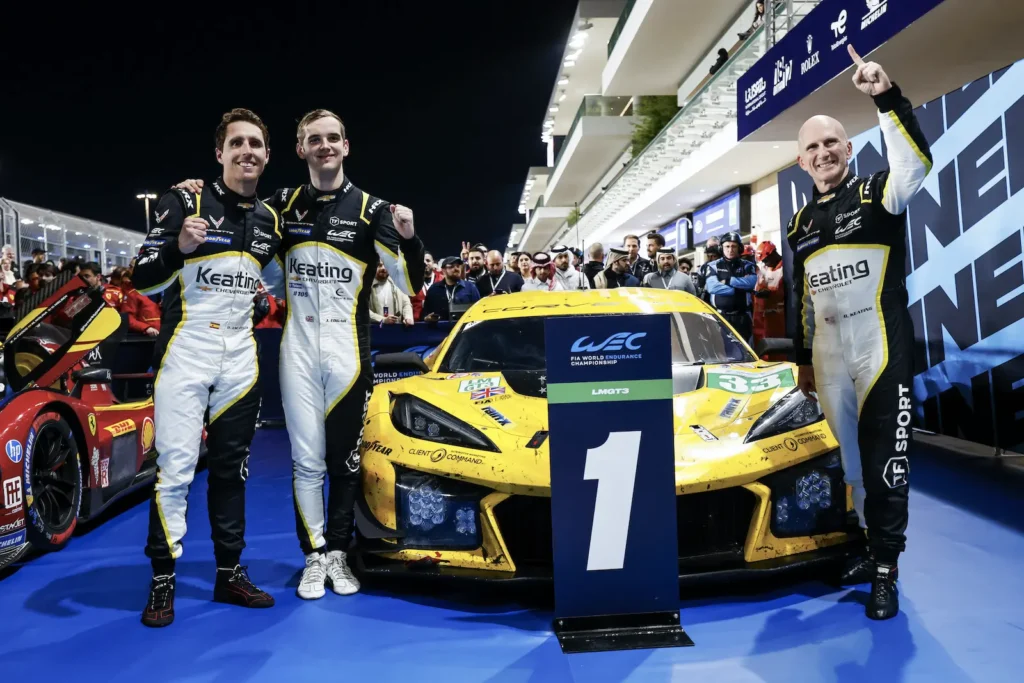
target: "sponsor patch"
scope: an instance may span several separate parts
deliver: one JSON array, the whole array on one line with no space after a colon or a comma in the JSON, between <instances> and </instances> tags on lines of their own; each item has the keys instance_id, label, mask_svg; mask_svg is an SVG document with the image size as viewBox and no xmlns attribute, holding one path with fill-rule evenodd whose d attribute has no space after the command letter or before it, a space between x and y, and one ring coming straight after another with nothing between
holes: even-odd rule
<instances>
[{"instance_id":1,"label":"sponsor patch","mask_svg":"<svg viewBox=\"0 0 1024 683\"><path fill-rule=\"evenodd\" d=\"M287 231L291 235L310 236L312 233L312 228L288 226Z\"/></svg>"},{"instance_id":2,"label":"sponsor patch","mask_svg":"<svg viewBox=\"0 0 1024 683\"><path fill-rule=\"evenodd\" d=\"M480 377L482 373L455 373L447 376L446 379L450 380L453 379L459 379L471 377Z\"/></svg>"},{"instance_id":3,"label":"sponsor patch","mask_svg":"<svg viewBox=\"0 0 1024 683\"><path fill-rule=\"evenodd\" d=\"M143 421L142 439L143 453L147 452L154 446L155 440L155 426L153 420L146 416Z\"/></svg>"},{"instance_id":4,"label":"sponsor patch","mask_svg":"<svg viewBox=\"0 0 1024 683\"><path fill-rule=\"evenodd\" d=\"M231 243L231 238L225 236L207 235L205 241L207 243L213 244L230 245Z\"/></svg>"},{"instance_id":5,"label":"sponsor patch","mask_svg":"<svg viewBox=\"0 0 1024 683\"><path fill-rule=\"evenodd\" d=\"M134 431L137 429L135 422L131 419L127 419L109 426L105 427L106 431L110 432L114 437Z\"/></svg>"},{"instance_id":6,"label":"sponsor patch","mask_svg":"<svg viewBox=\"0 0 1024 683\"><path fill-rule=\"evenodd\" d=\"M718 439L709 431L701 425L691 425L691 429L699 436L705 441L717 441Z\"/></svg>"},{"instance_id":7,"label":"sponsor patch","mask_svg":"<svg viewBox=\"0 0 1024 683\"><path fill-rule=\"evenodd\" d=\"M100 452L98 448L94 447L92 451L91 459L90 463L92 480L93 485L98 483L100 474L99 470Z\"/></svg>"},{"instance_id":8,"label":"sponsor patch","mask_svg":"<svg viewBox=\"0 0 1024 683\"><path fill-rule=\"evenodd\" d=\"M487 377L483 378L470 379L461 381L459 387L459 393L466 393L475 392L489 388L498 388L500 384L500 377Z\"/></svg>"},{"instance_id":9,"label":"sponsor patch","mask_svg":"<svg viewBox=\"0 0 1024 683\"><path fill-rule=\"evenodd\" d=\"M100 488L107 488L109 485L109 458L103 460L100 465Z\"/></svg>"},{"instance_id":10,"label":"sponsor patch","mask_svg":"<svg viewBox=\"0 0 1024 683\"><path fill-rule=\"evenodd\" d=\"M97 423L96 419L95 414L91 413L87 417L87 421L90 432L92 436L96 436L97 430Z\"/></svg>"},{"instance_id":11,"label":"sponsor patch","mask_svg":"<svg viewBox=\"0 0 1024 683\"><path fill-rule=\"evenodd\" d=\"M730 398L725 405L720 413L720 417L727 418L732 418L742 402L739 398Z\"/></svg>"},{"instance_id":12,"label":"sponsor patch","mask_svg":"<svg viewBox=\"0 0 1024 683\"><path fill-rule=\"evenodd\" d=\"M0 538L0 550L5 550L21 546L26 542L26 532L23 530L13 534L1 537Z\"/></svg>"},{"instance_id":13,"label":"sponsor patch","mask_svg":"<svg viewBox=\"0 0 1024 683\"><path fill-rule=\"evenodd\" d=\"M464 462L473 464L480 465L484 462L482 458L474 455L455 452L449 452L446 448L433 449L435 450L415 449L410 449L407 451L410 455L419 456L428 456L432 462L437 463L444 461Z\"/></svg>"},{"instance_id":14,"label":"sponsor patch","mask_svg":"<svg viewBox=\"0 0 1024 683\"><path fill-rule=\"evenodd\" d=\"M488 406L483 408L482 411L500 425L503 426L513 425L511 421L495 409Z\"/></svg>"},{"instance_id":15,"label":"sponsor patch","mask_svg":"<svg viewBox=\"0 0 1024 683\"><path fill-rule=\"evenodd\" d=\"M22 482L21 477L13 477L3 481L3 492L4 508L9 509L17 507L21 505L23 500L22 493Z\"/></svg>"},{"instance_id":16,"label":"sponsor patch","mask_svg":"<svg viewBox=\"0 0 1024 683\"><path fill-rule=\"evenodd\" d=\"M6 444L5 450L8 457L12 463L17 464L21 462L23 457L23 451L22 444L16 440L9 440Z\"/></svg>"}]
</instances>

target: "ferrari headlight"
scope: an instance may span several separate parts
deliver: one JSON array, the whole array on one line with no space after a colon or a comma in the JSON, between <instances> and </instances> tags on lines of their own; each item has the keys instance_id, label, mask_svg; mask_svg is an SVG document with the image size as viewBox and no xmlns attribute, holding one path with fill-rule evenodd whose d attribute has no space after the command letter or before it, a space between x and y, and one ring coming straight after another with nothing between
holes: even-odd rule
<instances>
[{"instance_id":1,"label":"ferrari headlight","mask_svg":"<svg viewBox=\"0 0 1024 683\"><path fill-rule=\"evenodd\" d=\"M794 389L782 399L765 411L752 428L745 439L745 443L780 435L787 432L803 428L824 419L822 412L818 403L809 399L798 389Z\"/></svg>"},{"instance_id":2,"label":"ferrari headlight","mask_svg":"<svg viewBox=\"0 0 1024 683\"><path fill-rule=\"evenodd\" d=\"M411 437L445 444L497 452L497 447L477 429L430 404L410 394L400 394L395 399L391 414L392 421L396 429L403 434Z\"/></svg>"},{"instance_id":3,"label":"ferrari headlight","mask_svg":"<svg viewBox=\"0 0 1024 683\"><path fill-rule=\"evenodd\" d=\"M765 477L763 483L771 489L772 511L771 526L772 534L779 538L822 534L844 530L846 521L846 490L839 452L834 451L823 456Z\"/></svg>"},{"instance_id":4,"label":"ferrari headlight","mask_svg":"<svg viewBox=\"0 0 1024 683\"><path fill-rule=\"evenodd\" d=\"M396 499L398 503L398 528L404 532L401 543L402 547L454 549L471 549L479 547L482 542L479 521L479 511L480 501L487 491L479 486L426 474L403 468L396 468Z\"/></svg>"}]
</instances>

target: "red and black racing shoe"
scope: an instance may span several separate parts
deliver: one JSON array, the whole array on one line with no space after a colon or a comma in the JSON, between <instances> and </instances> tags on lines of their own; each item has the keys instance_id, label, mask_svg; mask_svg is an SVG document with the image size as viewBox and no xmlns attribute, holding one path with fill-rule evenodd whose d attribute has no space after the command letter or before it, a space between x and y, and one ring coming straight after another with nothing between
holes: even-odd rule
<instances>
[{"instance_id":1,"label":"red and black racing shoe","mask_svg":"<svg viewBox=\"0 0 1024 683\"><path fill-rule=\"evenodd\" d=\"M251 608L266 608L274 606L275 602L273 597L253 584L247 574L247 566L236 565L233 569L224 569L218 568L214 590L214 601Z\"/></svg>"},{"instance_id":2,"label":"red and black racing shoe","mask_svg":"<svg viewBox=\"0 0 1024 683\"><path fill-rule=\"evenodd\" d=\"M174 616L175 575L168 575L154 576L151 585L149 600L142 616L142 624L151 627L163 627L173 623Z\"/></svg>"}]
</instances>

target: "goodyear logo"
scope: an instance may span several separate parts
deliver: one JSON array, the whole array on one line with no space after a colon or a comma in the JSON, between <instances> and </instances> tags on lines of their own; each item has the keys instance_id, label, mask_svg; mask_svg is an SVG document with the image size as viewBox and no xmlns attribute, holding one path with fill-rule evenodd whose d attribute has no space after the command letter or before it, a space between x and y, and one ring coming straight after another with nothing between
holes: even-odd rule
<instances>
[{"instance_id":1,"label":"goodyear logo","mask_svg":"<svg viewBox=\"0 0 1024 683\"><path fill-rule=\"evenodd\" d=\"M137 429L135 422L131 419L127 419L104 428L115 437L134 431Z\"/></svg>"}]
</instances>

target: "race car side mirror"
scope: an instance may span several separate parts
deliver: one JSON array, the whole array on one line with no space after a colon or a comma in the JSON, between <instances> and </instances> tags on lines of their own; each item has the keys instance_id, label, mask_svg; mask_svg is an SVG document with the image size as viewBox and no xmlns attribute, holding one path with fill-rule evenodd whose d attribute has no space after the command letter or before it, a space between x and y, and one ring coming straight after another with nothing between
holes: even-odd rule
<instances>
[{"instance_id":1,"label":"race car side mirror","mask_svg":"<svg viewBox=\"0 0 1024 683\"><path fill-rule=\"evenodd\" d=\"M795 348L793 341L787 338L764 338L757 343L756 351L757 355L761 357L767 354L776 353L792 353Z\"/></svg>"},{"instance_id":2,"label":"race car side mirror","mask_svg":"<svg viewBox=\"0 0 1024 683\"><path fill-rule=\"evenodd\" d=\"M400 353L377 354L374 359L374 371L402 372L415 371L423 373L430 373L430 368L423 360L420 354L412 352L398 352Z\"/></svg>"}]
</instances>

